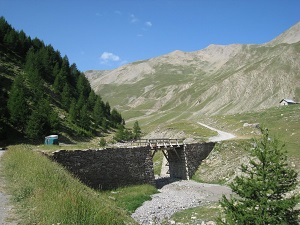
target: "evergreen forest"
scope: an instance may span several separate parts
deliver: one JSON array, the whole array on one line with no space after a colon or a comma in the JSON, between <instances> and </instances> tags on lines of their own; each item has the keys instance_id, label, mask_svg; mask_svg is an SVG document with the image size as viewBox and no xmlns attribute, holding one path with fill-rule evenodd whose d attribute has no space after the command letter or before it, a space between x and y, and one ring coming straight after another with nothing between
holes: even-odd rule
<instances>
[{"instance_id":1,"label":"evergreen forest","mask_svg":"<svg viewBox=\"0 0 300 225\"><path fill-rule=\"evenodd\" d=\"M67 56L61 56L60 52L54 49L51 45L47 45L41 40L37 38L32 38L23 31L17 31L6 21L4 17L0 17L0 126L0 141L31 140L38 140L43 141L44 136L52 134L58 134L66 140L70 140L76 137L90 137L101 134L111 129L124 125L124 120L119 112L115 109L111 109L109 102L104 102L100 96L95 94L83 73L79 71L74 63L70 65Z\"/></svg>"}]
</instances>

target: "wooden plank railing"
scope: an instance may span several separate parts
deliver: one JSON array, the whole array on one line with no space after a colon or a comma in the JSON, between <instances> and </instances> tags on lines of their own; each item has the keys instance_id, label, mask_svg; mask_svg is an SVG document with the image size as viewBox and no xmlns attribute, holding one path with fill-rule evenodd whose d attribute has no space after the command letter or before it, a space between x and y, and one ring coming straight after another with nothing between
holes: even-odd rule
<instances>
[{"instance_id":1,"label":"wooden plank railing","mask_svg":"<svg viewBox=\"0 0 300 225\"><path fill-rule=\"evenodd\" d=\"M151 148L152 149L174 147L179 147L183 145L184 145L184 139L179 139L161 138L156 138L152 139L140 139L133 142L132 141L132 145L141 146L150 146Z\"/></svg>"}]
</instances>

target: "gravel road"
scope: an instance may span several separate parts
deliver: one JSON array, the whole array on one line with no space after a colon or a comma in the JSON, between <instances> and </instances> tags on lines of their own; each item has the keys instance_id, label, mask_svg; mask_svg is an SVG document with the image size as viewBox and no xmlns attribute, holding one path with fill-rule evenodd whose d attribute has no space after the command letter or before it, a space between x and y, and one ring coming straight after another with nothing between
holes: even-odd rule
<instances>
[{"instance_id":1,"label":"gravel road","mask_svg":"<svg viewBox=\"0 0 300 225\"><path fill-rule=\"evenodd\" d=\"M198 122L198 124L214 131L218 132L218 135L216 136L210 137L208 141L211 142L215 142L222 141L234 138L235 136L235 135L216 129L205 124Z\"/></svg>"},{"instance_id":2,"label":"gravel road","mask_svg":"<svg viewBox=\"0 0 300 225\"><path fill-rule=\"evenodd\" d=\"M9 196L4 192L3 191L3 179L0 175L0 225L16 225L17 223L12 221L8 222L9 221L8 218L10 218L11 215L10 215L12 208L12 207L9 203ZM0 170L1 168L1 157L5 151L1 150L0 151Z\"/></svg>"}]
</instances>

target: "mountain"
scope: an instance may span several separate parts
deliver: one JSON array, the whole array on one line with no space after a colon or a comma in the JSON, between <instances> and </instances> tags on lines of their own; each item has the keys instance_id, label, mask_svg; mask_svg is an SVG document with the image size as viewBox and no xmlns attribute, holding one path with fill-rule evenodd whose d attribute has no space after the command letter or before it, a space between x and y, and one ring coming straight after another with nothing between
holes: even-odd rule
<instances>
[{"instance_id":1,"label":"mountain","mask_svg":"<svg viewBox=\"0 0 300 225\"><path fill-rule=\"evenodd\" d=\"M121 111L126 118L139 118L164 116L171 121L182 116L186 118L195 118L202 115L231 114L264 109L279 105L279 101L284 98L300 100L300 22L270 42L259 45L252 44L246 45L239 44L225 45L210 45L206 48L195 52L183 52L178 50L162 56L128 64L111 71L86 71L85 73L94 91L105 99L110 99L111 103ZM169 119L167 115L173 114Z\"/></svg>"}]
</instances>

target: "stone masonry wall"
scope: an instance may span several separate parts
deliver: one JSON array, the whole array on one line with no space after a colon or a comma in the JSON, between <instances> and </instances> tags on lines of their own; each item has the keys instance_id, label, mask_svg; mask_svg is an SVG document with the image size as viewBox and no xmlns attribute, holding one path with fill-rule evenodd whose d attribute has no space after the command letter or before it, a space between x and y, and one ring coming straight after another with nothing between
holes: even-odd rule
<instances>
[{"instance_id":1,"label":"stone masonry wall","mask_svg":"<svg viewBox=\"0 0 300 225\"><path fill-rule=\"evenodd\" d=\"M169 167L170 177L180 179L187 179L187 172L185 156L184 147L182 146L183 147L173 149L168 151Z\"/></svg>"},{"instance_id":2,"label":"stone masonry wall","mask_svg":"<svg viewBox=\"0 0 300 225\"><path fill-rule=\"evenodd\" d=\"M141 147L137 148L123 148L115 149L93 150L79 150L71 151L61 150L53 153L52 159L63 165L65 167L85 184L93 188L106 190L128 185L141 184L145 183L155 185L155 181L153 169L153 164L149 147Z\"/></svg>"},{"instance_id":3,"label":"stone masonry wall","mask_svg":"<svg viewBox=\"0 0 300 225\"><path fill-rule=\"evenodd\" d=\"M208 156L213 149L215 145L215 143L211 142L207 143L203 143L189 144L185 146L185 152L187 171L188 175L187 179L189 179L193 176L203 160Z\"/></svg>"},{"instance_id":4,"label":"stone masonry wall","mask_svg":"<svg viewBox=\"0 0 300 225\"><path fill-rule=\"evenodd\" d=\"M85 184L93 188L106 190L128 185L141 184L148 184L155 185L154 173L150 147L148 147L130 148L107 149L101 150L80 150L70 151L62 150L52 153L54 154L50 157L65 167ZM195 143L172 149L167 150L168 154L170 177L181 179L189 179L193 176L203 160L207 157L214 147L215 143Z\"/></svg>"}]
</instances>

